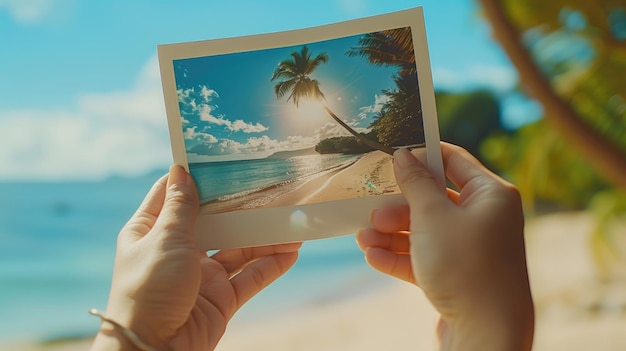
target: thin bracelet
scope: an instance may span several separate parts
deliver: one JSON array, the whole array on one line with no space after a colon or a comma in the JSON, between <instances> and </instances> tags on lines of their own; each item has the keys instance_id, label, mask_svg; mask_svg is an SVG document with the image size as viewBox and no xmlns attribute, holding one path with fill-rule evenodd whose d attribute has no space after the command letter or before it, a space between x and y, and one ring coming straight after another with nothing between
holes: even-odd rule
<instances>
[{"instance_id":1,"label":"thin bracelet","mask_svg":"<svg viewBox=\"0 0 626 351\"><path fill-rule=\"evenodd\" d=\"M93 308L89 310L89 313L100 318L102 321L107 322L111 324L116 328L137 348L142 351L163 351L149 345L143 341L131 330L121 325L117 322L111 319L104 314L105 313Z\"/></svg>"}]
</instances>

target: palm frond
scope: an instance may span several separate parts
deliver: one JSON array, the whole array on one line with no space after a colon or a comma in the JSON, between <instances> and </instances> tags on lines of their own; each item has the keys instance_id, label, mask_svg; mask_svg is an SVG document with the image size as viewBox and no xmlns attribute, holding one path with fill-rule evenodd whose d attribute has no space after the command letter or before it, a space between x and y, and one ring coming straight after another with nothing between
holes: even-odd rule
<instances>
[{"instance_id":1,"label":"palm frond","mask_svg":"<svg viewBox=\"0 0 626 351\"><path fill-rule=\"evenodd\" d=\"M322 64L328 62L328 55L324 53L319 54L312 59L308 48L305 44L300 51L295 51L290 54L291 58L281 61L271 77L271 81L279 80L274 87L274 91L278 99L283 97L289 92L287 101L292 100L298 106L300 101L307 98L320 99L324 99L324 95L321 91L319 81L310 78L310 75Z\"/></svg>"},{"instance_id":2,"label":"palm frond","mask_svg":"<svg viewBox=\"0 0 626 351\"><path fill-rule=\"evenodd\" d=\"M400 74L407 74L415 71L415 58L412 39L412 34L409 27L364 34L359 40L358 46L350 49L346 54L351 57L360 56L367 58L370 63L377 65L397 66L401 68Z\"/></svg>"},{"instance_id":3,"label":"palm frond","mask_svg":"<svg viewBox=\"0 0 626 351\"><path fill-rule=\"evenodd\" d=\"M293 79L289 80L281 81L274 86L274 90L275 94L279 99L283 97L288 91L292 90L295 84L296 84L296 80Z\"/></svg>"}]
</instances>

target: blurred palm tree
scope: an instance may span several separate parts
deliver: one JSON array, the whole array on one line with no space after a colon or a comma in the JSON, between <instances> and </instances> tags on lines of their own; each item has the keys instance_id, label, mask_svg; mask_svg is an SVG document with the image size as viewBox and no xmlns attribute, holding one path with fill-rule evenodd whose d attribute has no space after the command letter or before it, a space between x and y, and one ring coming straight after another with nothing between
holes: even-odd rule
<instances>
[{"instance_id":1,"label":"blurred palm tree","mask_svg":"<svg viewBox=\"0 0 626 351\"><path fill-rule=\"evenodd\" d=\"M321 90L319 81L310 77L320 65L328 62L328 55L325 53L318 54L314 58L305 44L300 51L291 52L291 58L281 61L271 77L271 81L277 81L274 90L276 96L279 99L289 93L287 101L292 100L297 107L302 99L309 99L325 101L325 97ZM367 145L375 149L380 150L388 154L392 155L394 151L392 147L382 144L377 141L371 140L362 134L357 132L342 120L329 108L327 104L324 104L325 111L340 125L362 142Z\"/></svg>"},{"instance_id":2,"label":"blurred palm tree","mask_svg":"<svg viewBox=\"0 0 626 351\"><path fill-rule=\"evenodd\" d=\"M626 221L626 78L626 3L622 0L480 0L486 18L491 25L493 35L503 48L518 71L522 88L544 106L544 119L517 132L514 138L501 137L488 140L483 147L491 159L501 163L500 167L516 179L525 199L533 206L536 200L550 201L560 208L585 208L596 216L596 224L591 239L592 252L598 263L601 279L621 279L611 274L611 266L626 264L626 246L623 239L623 225Z\"/></svg>"},{"instance_id":3,"label":"blurred palm tree","mask_svg":"<svg viewBox=\"0 0 626 351\"><path fill-rule=\"evenodd\" d=\"M480 0L485 16L492 26L493 35L503 48L518 71L522 88L543 105L545 118L567 142L568 147L574 149L608 181L620 188L626 189L626 79L626 19L626 4L621 0Z\"/></svg>"}]
</instances>

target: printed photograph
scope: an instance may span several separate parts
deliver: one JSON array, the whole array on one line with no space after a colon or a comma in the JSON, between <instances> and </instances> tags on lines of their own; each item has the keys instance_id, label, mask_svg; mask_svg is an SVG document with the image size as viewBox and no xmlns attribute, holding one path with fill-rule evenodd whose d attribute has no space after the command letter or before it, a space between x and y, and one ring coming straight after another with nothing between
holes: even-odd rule
<instances>
[{"instance_id":1,"label":"printed photograph","mask_svg":"<svg viewBox=\"0 0 626 351\"><path fill-rule=\"evenodd\" d=\"M190 172L197 183L203 213L211 214L259 208L272 208L399 193L393 174L391 153L398 147L419 148L425 146L423 120L411 28L404 27L293 46L172 60L185 148Z\"/></svg>"}]
</instances>

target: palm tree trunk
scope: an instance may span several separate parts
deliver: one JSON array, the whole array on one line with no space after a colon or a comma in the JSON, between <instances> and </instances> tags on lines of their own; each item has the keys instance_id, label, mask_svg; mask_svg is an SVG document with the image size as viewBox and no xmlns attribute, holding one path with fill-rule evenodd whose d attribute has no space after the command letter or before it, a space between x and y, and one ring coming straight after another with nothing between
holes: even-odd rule
<instances>
[{"instance_id":1,"label":"palm tree trunk","mask_svg":"<svg viewBox=\"0 0 626 351\"><path fill-rule=\"evenodd\" d=\"M486 17L491 24L493 37L499 42L518 71L521 83L529 93L533 95L543 106L546 120L554 125L571 146L576 149L605 179L622 188L626 188L626 153L583 120L578 114L573 107L557 95L547 78L543 74L524 45L517 30L505 14L501 0L478 0L482 5Z\"/></svg>"},{"instance_id":2,"label":"palm tree trunk","mask_svg":"<svg viewBox=\"0 0 626 351\"><path fill-rule=\"evenodd\" d=\"M391 147L382 144L376 141L372 140L357 132L348 125L334 114L334 113L328 106L324 105L324 108L329 115L339 124L358 139L365 144L373 148L384 152L392 156L395 150L395 149Z\"/></svg>"}]
</instances>

